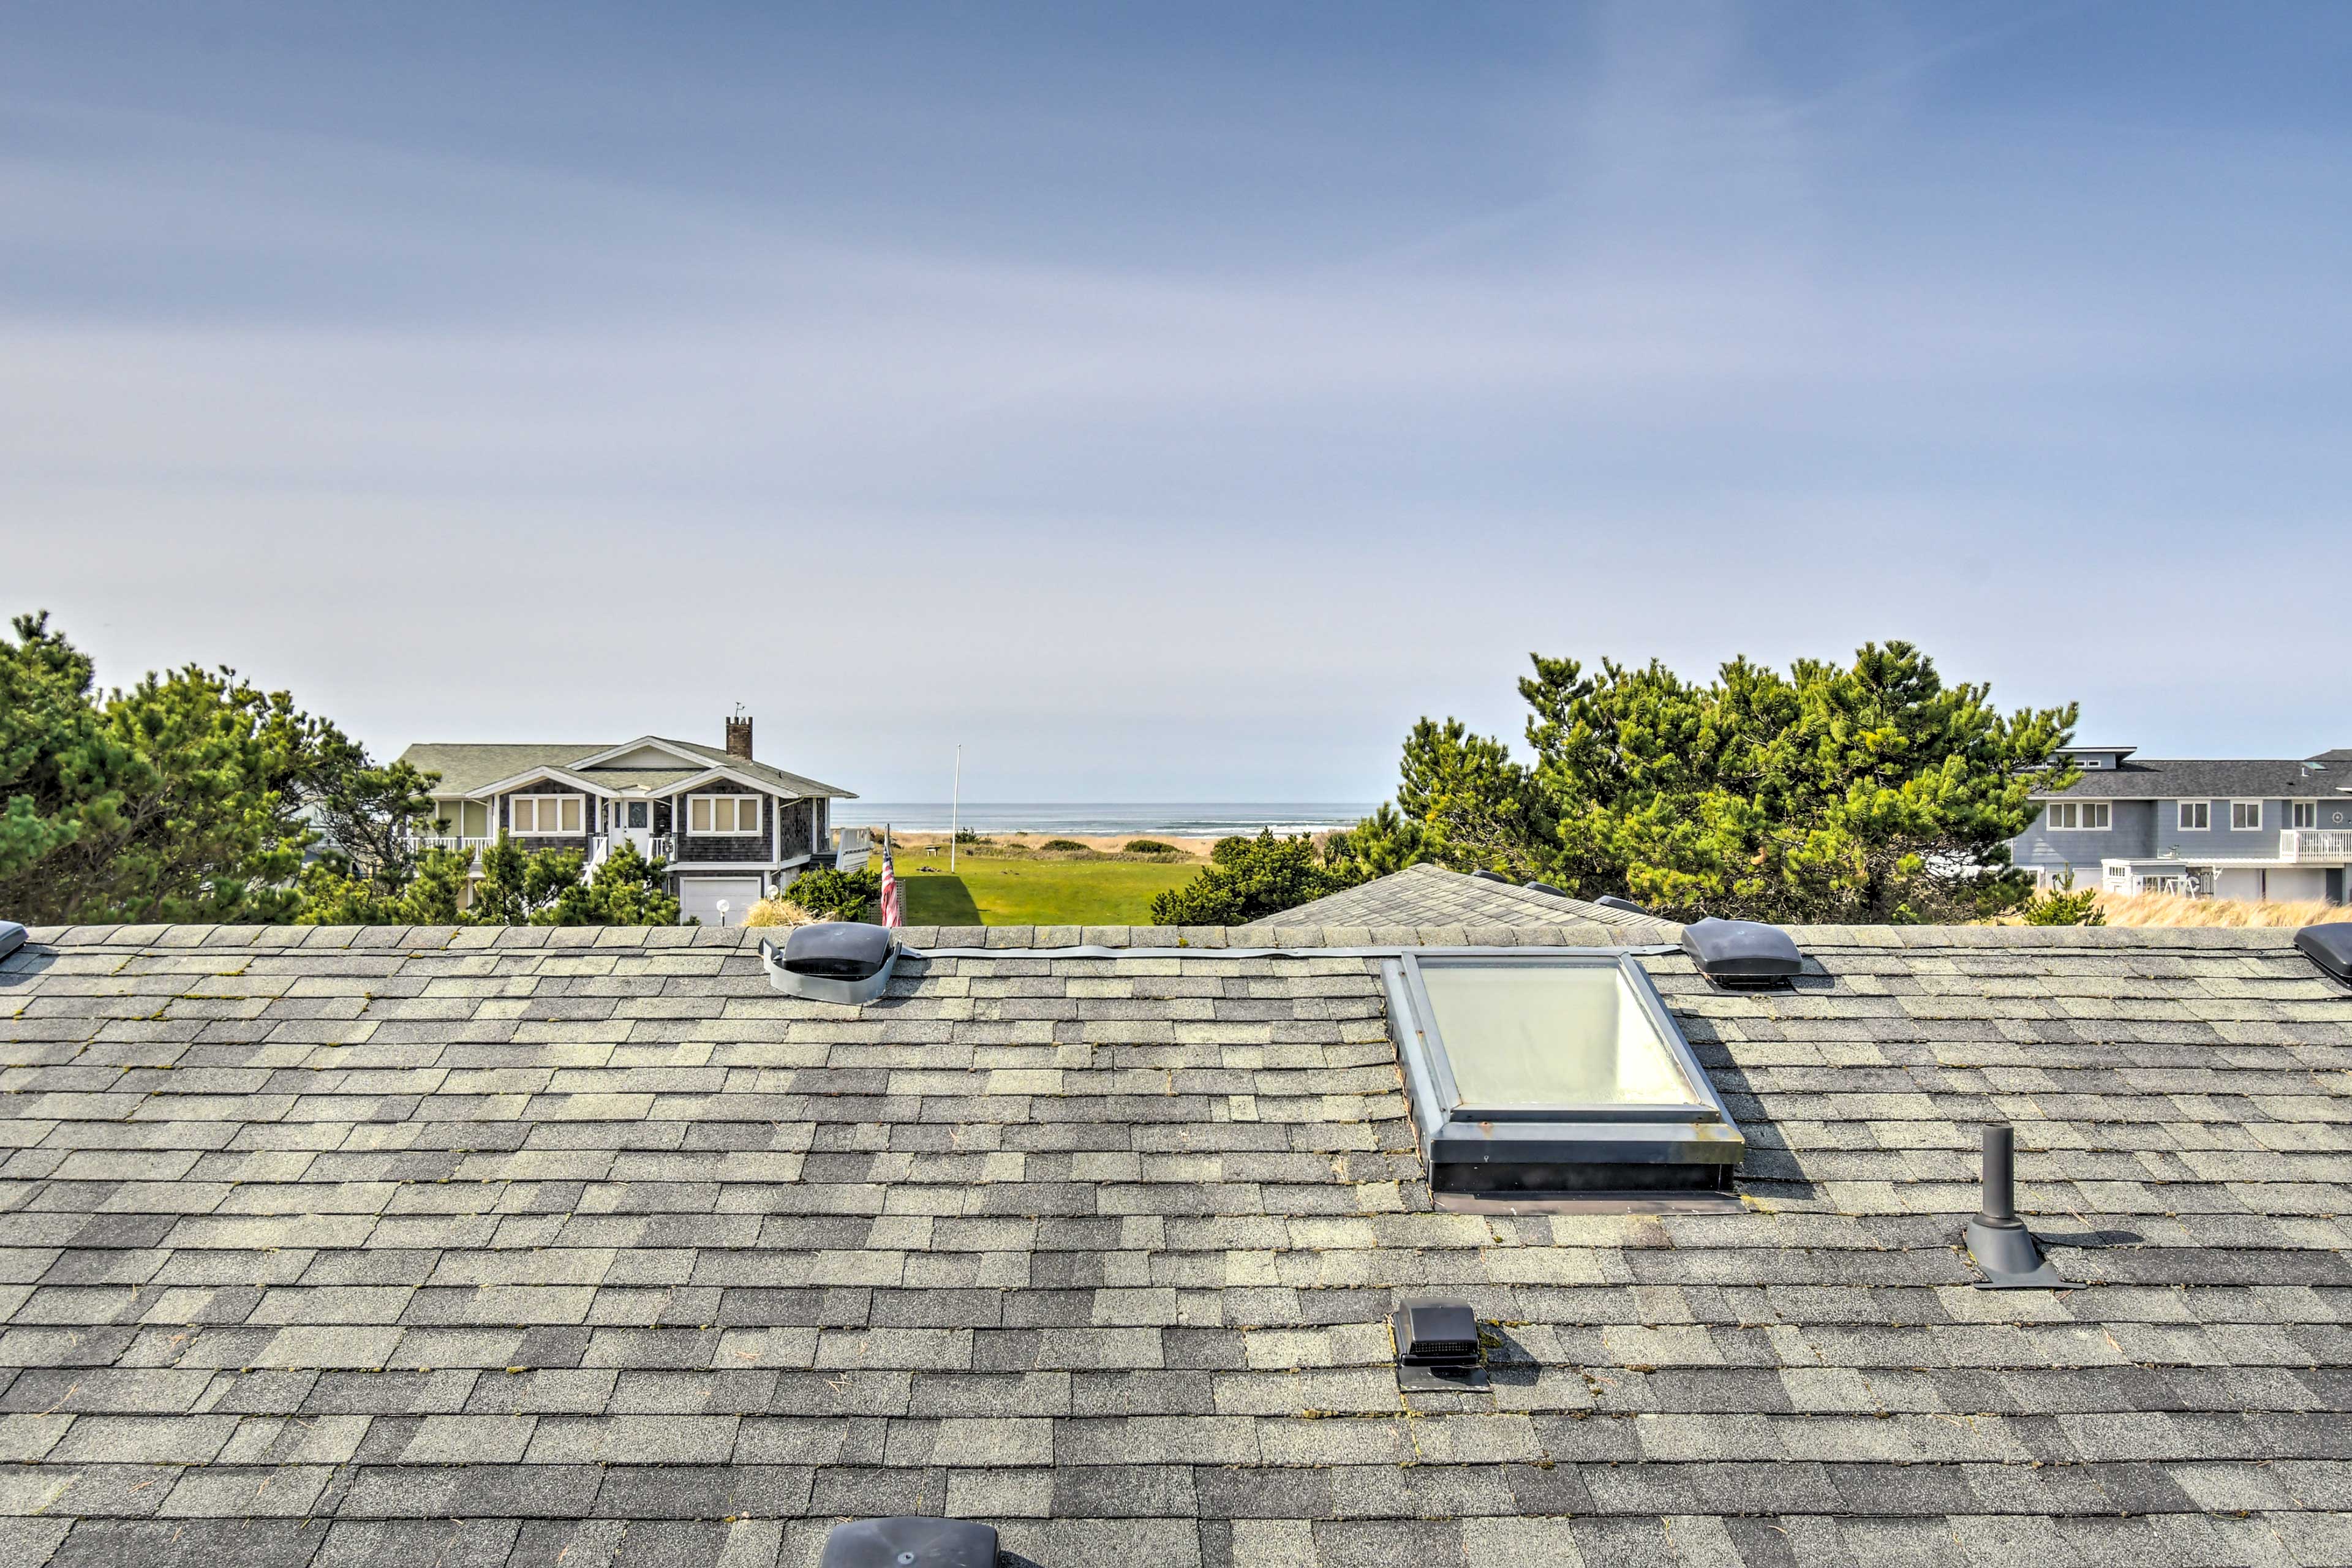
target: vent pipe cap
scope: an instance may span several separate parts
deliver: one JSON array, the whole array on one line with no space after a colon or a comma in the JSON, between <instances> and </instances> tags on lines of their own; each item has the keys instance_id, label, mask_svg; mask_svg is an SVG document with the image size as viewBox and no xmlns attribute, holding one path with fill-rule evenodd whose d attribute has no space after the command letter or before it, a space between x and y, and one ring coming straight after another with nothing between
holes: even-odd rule
<instances>
[{"instance_id":1,"label":"vent pipe cap","mask_svg":"<svg viewBox=\"0 0 2352 1568\"><path fill-rule=\"evenodd\" d=\"M1529 879L1523 884L1524 888L1557 897L1569 897L1562 889L1550 884L1536 879Z\"/></svg>"},{"instance_id":2,"label":"vent pipe cap","mask_svg":"<svg viewBox=\"0 0 2352 1568\"><path fill-rule=\"evenodd\" d=\"M1693 957L1702 973L1718 984L1751 986L1770 986L1790 980L1802 972L1803 961L1792 939L1780 928L1759 922L1706 918L1685 927L1680 945Z\"/></svg>"},{"instance_id":3,"label":"vent pipe cap","mask_svg":"<svg viewBox=\"0 0 2352 1568\"><path fill-rule=\"evenodd\" d=\"M1630 900L1612 894L1603 893L1592 900L1597 905L1620 911L1647 917L1652 911Z\"/></svg>"},{"instance_id":4,"label":"vent pipe cap","mask_svg":"<svg viewBox=\"0 0 2352 1568\"><path fill-rule=\"evenodd\" d=\"M2352 984L2352 922L2331 922L2306 926L2297 931L2294 941L2296 948L2332 978L2342 984Z\"/></svg>"},{"instance_id":5,"label":"vent pipe cap","mask_svg":"<svg viewBox=\"0 0 2352 1568\"><path fill-rule=\"evenodd\" d=\"M1474 879L1493 882L1507 884L1507 879L1494 871L1481 868L1468 874Z\"/></svg>"},{"instance_id":6,"label":"vent pipe cap","mask_svg":"<svg viewBox=\"0 0 2352 1568\"><path fill-rule=\"evenodd\" d=\"M829 1532L817 1568L997 1568L999 1545L997 1531L992 1526L968 1521L922 1517L898 1517L853 1521L836 1526Z\"/></svg>"},{"instance_id":7,"label":"vent pipe cap","mask_svg":"<svg viewBox=\"0 0 2352 1568\"><path fill-rule=\"evenodd\" d=\"M23 946L27 939L27 929L20 923L9 921L0 921L0 958L4 958Z\"/></svg>"}]
</instances>

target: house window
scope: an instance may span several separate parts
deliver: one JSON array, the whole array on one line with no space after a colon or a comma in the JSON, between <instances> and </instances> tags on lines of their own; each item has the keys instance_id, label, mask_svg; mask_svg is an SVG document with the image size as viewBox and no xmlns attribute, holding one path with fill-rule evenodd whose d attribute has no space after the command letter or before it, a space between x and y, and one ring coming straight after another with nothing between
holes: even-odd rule
<instances>
[{"instance_id":1,"label":"house window","mask_svg":"<svg viewBox=\"0 0 2352 1568\"><path fill-rule=\"evenodd\" d=\"M510 805L510 831L516 836L577 836L583 833L583 797L575 795L522 795L512 797Z\"/></svg>"},{"instance_id":2,"label":"house window","mask_svg":"<svg viewBox=\"0 0 2352 1568\"><path fill-rule=\"evenodd\" d=\"M2233 801L2231 805L2231 826L2232 831L2258 831L2263 826L2263 803L2259 801Z\"/></svg>"},{"instance_id":3,"label":"house window","mask_svg":"<svg viewBox=\"0 0 2352 1568\"><path fill-rule=\"evenodd\" d=\"M2183 831L2200 831L2210 829L2210 803L2202 801L2183 801L2179 803L2178 826Z\"/></svg>"},{"instance_id":4,"label":"house window","mask_svg":"<svg viewBox=\"0 0 2352 1568\"><path fill-rule=\"evenodd\" d=\"M2111 823L2111 804L2104 802L2053 803L2049 808L2049 826L2053 829L2074 830L2108 830Z\"/></svg>"},{"instance_id":5,"label":"house window","mask_svg":"<svg viewBox=\"0 0 2352 1568\"><path fill-rule=\"evenodd\" d=\"M2299 801L2292 803L2292 826L2296 828L2316 828L2316 802Z\"/></svg>"},{"instance_id":6,"label":"house window","mask_svg":"<svg viewBox=\"0 0 2352 1568\"><path fill-rule=\"evenodd\" d=\"M760 796L754 795L690 795L688 805L689 833L696 836L752 836L761 833Z\"/></svg>"}]
</instances>

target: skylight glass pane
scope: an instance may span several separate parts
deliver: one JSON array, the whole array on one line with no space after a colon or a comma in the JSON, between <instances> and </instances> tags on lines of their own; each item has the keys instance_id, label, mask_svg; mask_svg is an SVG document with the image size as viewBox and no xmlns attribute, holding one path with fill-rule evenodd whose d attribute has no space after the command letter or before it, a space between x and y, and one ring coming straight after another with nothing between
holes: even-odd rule
<instances>
[{"instance_id":1,"label":"skylight glass pane","mask_svg":"<svg viewBox=\"0 0 2352 1568\"><path fill-rule=\"evenodd\" d=\"M1465 1107L1696 1105L1705 1103L1682 1073L1650 1017L1615 966L1423 963L1421 973L1447 1060Z\"/></svg>"}]
</instances>

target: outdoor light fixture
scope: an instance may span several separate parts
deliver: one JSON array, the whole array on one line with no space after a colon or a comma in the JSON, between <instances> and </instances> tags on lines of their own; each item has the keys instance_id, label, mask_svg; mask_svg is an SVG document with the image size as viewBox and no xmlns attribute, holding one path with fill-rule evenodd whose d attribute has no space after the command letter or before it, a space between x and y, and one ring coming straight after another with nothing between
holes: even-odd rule
<instances>
[{"instance_id":1,"label":"outdoor light fixture","mask_svg":"<svg viewBox=\"0 0 2352 1568\"><path fill-rule=\"evenodd\" d=\"M835 1526L828 1535L816 1568L997 1568L999 1548L998 1531L992 1526L970 1521L904 1516L853 1521Z\"/></svg>"},{"instance_id":2,"label":"outdoor light fixture","mask_svg":"<svg viewBox=\"0 0 2352 1568\"><path fill-rule=\"evenodd\" d=\"M1483 1388L1489 1385L1473 1309L1462 1302L1431 1298L1409 1298L1391 1315L1391 1325L1396 1349L1400 1388L1409 1391L1443 1391Z\"/></svg>"},{"instance_id":3,"label":"outdoor light fixture","mask_svg":"<svg viewBox=\"0 0 2352 1568\"><path fill-rule=\"evenodd\" d=\"M2068 1284L2044 1257L2037 1238L2014 1213L2014 1131L2009 1124L1987 1124L1982 1131L1982 1211L1968 1222L1964 1239L1970 1258L1985 1276L1977 1288L1990 1289L2068 1288Z\"/></svg>"},{"instance_id":4,"label":"outdoor light fixture","mask_svg":"<svg viewBox=\"0 0 2352 1568\"><path fill-rule=\"evenodd\" d=\"M858 922L831 921L803 926L793 931L781 950L763 938L759 946L763 964L774 990L811 999L856 1005L875 1000L887 987L900 949L886 928Z\"/></svg>"}]
</instances>

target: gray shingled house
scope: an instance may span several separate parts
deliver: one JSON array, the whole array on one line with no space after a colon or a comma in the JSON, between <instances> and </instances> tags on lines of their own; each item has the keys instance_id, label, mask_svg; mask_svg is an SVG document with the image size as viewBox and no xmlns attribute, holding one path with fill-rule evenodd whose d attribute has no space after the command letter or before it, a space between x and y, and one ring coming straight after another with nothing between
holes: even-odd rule
<instances>
[{"instance_id":1,"label":"gray shingled house","mask_svg":"<svg viewBox=\"0 0 2352 1568\"><path fill-rule=\"evenodd\" d=\"M2066 791L2036 795L2040 810L2027 829L2011 841L2012 860L2047 886L2071 875L2075 886L2124 893L2170 891L2240 900L2347 901L2347 866L2352 866L2352 750L2337 749L2298 760L2166 760L2137 758L2135 747L2070 747L2081 780Z\"/></svg>"},{"instance_id":2,"label":"gray shingled house","mask_svg":"<svg viewBox=\"0 0 2352 1568\"><path fill-rule=\"evenodd\" d=\"M576 850L589 871L622 842L633 843L642 856L667 860L667 889L680 900L682 918L710 925L740 924L751 904L813 867L861 867L866 857L866 829L832 827L829 804L854 794L759 762L753 756L753 721L740 714L727 721L723 749L647 735L618 743L424 743L409 746L399 760L440 776L434 798L452 834L425 840L429 847L470 850L479 877L479 851L503 832L526 848Z\"/></svg>"},{"instance_id":3,"label":"gray shingled house","mask_svg":"<svg viewBox=\"0 0 2352 1568\"><path fill-rule=\"evenodd\" d=\"M988 1521L1013 1564L1266 1565L2339 1563L2352 1558L2351 997L2272 930L1794 928L1803 972L1777 989L1727 989L1698 973L1670 928L1427 872L1372 893L1362 922L1216 930L915 929L886 996L860 1009L780 995L748 932L726 929L47 929L0 964L0 1026L9 1042L0 1210L0 1563L112 1566L812 1564L839 1520L919 1513ZM1466 1103L1528 1065L1481 1044L1574 994L1629 1028L1696 1134L1717 1110L1745 1146L1727 1187L1621 1200L1432 1190L1432 1038L1441 1033ZM1981 1291L1960 1228L1979 1203L1978 1126L2015 1126L2020 1206L2072 1289ZM1435 1391L1399 1361L1391 1312L1415 1296L1454 1298L1475 1312L1483 1367Z\"/></svg>"}]
</instances>

